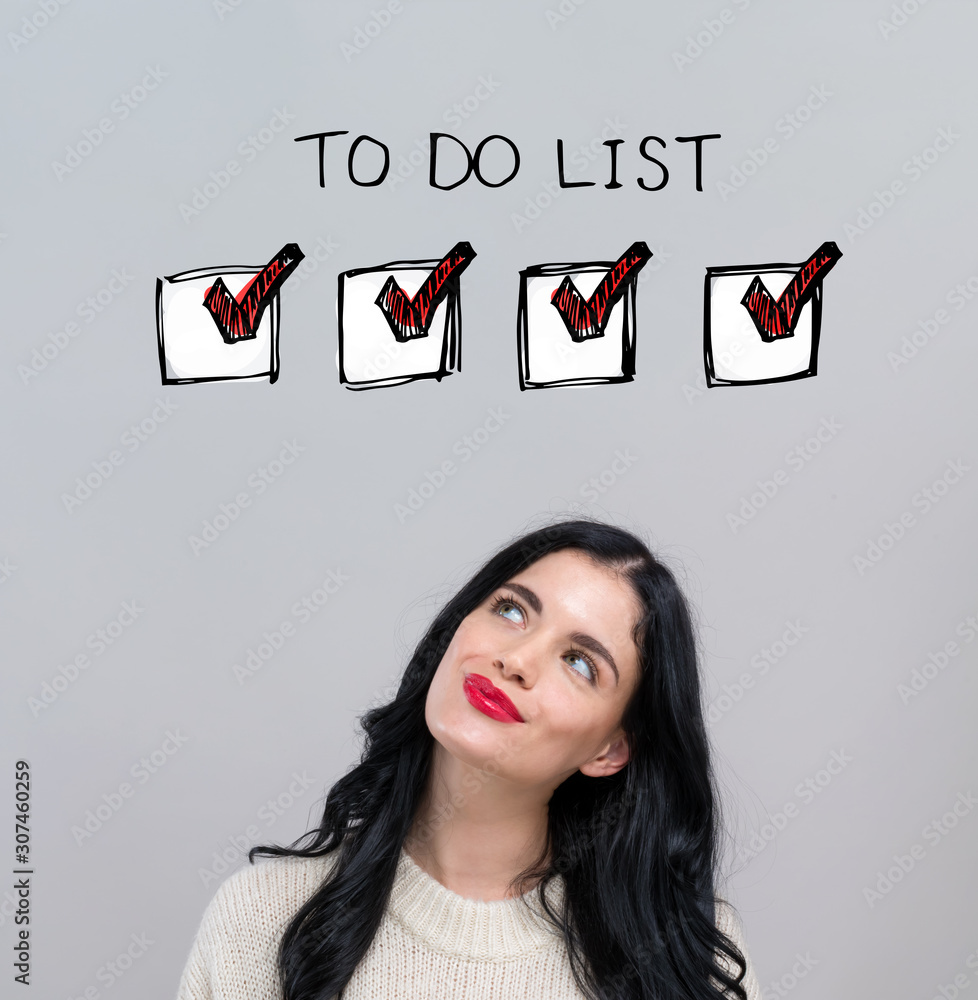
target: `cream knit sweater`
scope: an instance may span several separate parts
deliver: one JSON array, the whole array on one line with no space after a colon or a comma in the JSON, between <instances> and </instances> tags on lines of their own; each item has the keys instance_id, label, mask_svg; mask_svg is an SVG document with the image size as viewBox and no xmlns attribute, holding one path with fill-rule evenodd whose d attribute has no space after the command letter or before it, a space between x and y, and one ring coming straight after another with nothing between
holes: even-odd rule
<instances>
[{"instance_id":1,"label":"cream knit sweater","mask_svg":"<svg viewBox=\"0 0 978 1000\"><path fill-rule=\"evenodd\" d=\"M371 945L343 993L343 1000L525 1000L580 1000L562 938L543 917L535 889L522 898L486 902L463 898L439 884L402 851L387 910ZM331 868L332 856L312 859L283 858L263 861L240 870L225 881L206 910L179 987L178 1000L281 1000L276 961L278 944L291 917L315 891ZM726 907L719 911L718 926L746 953L733 912ZM760 991L750 964L745 985L749 1000L760 1000ZM559 905L563 885L558 878L548 886L548 901Z\"/></svg>"}]
</instances>

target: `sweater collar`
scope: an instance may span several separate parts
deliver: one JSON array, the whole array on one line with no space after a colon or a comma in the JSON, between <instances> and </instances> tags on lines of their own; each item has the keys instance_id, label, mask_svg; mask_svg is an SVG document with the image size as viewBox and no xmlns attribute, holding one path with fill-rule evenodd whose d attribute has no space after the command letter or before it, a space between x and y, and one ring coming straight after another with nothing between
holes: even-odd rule
<instances>
[{"instance_id":1,"label":"sweater collar","mask_svg":"<svg viewBox=\"0 0 978 1000\"><path fill-rule=\"evenodd\" d=\"M388 905L391 914L410 934L432 949L459 958L484 961L505 961L531 955L542 950L563 945L563 937L546 916L540 903L538 889L533 889L521 897L495 901L472 900L452 892L418 866L402 848ZM556 912L560 912L564 892L562 880L558 875L547 888L547 899Z\"/></svg>"}]
</instances>

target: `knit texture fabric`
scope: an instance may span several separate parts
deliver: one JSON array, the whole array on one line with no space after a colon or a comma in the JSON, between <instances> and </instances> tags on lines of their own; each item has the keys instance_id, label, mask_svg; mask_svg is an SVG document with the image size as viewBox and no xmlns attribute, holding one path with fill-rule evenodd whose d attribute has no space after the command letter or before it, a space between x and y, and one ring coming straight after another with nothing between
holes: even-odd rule
<instances>
[{"instance_id":1,"label":"knit texture fabric","mask_svg":"<svg viewBox=\"0 0 978 1000\"><path fill-rule=\"evenodd\" d=\"M402 850L386 913L371 944L344 991L342 1000L523 1000L579 1000L582 996L573 978L563 939L543 915L536 889L520 898L486 902L459 897L425 872ZM277 948L288 922L330 871L334 856L310 859L286 858L267 860L240 870L225 881L206 910L179 986L178 1000L283 1000L277 973ZM747 957L738 924L729 906L718 911L718 925ZM559 910L564 890L558 877L547 888L547 899ZM749 1000L760 1000L760 992L750 964L744 984Z\"/></svg>"}]
</instances>

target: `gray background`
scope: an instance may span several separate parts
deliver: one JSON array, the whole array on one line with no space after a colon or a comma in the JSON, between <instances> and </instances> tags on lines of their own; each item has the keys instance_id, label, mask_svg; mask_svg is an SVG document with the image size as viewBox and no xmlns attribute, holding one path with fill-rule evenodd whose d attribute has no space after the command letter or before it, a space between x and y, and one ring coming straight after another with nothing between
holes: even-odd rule
<instances>
[{"instance_id":1,"label":"gray background","mask_svg":"<svg viewBox=\"0 0 978 1000\"><path fill-rule=\"evenodd\" d=\"M935 996L957 976L976 981L975 818L966 806L935 842L924 830L976 788L974 647L955 629L977 610L975 576L974 303L953 307L946 296L978 273L973 244L976 7L964 2L923 3L883 37L891 2L742 3L675 4L588 1L551 25L557 2L406 2L356 56L343 55L382 4L242 1L222 14L205 0L152 5L81 1L64 6L18 50L4 40L2 263L6 309L0 377L5 420L0 602L5 634L3 786L13 798L13 761L26 756L33 768L35 991L44 996L172 997L202 910L216 888L213 856L255 824L261 841L286 842L304 831L323 791L356 757L355 715L389 694L411 646L440 601L497 546L547 513L582 508L643 532L680 575L699 612L706 686L732 844L730 886L762 984L798 996ZM161 387L154 316L155 278L196 267L262 263L290 240L310 254L320 237L337 249L282 295L280 381ZM463 238L480 254L463 277L463 370L449 378L357 393L339 386L336 364L336 274L393 259L438 257ZM638 290L637 376L631 384L519 391L515 361L518 270L549 261L613 259L638 238L657 250ZM846 255L825 282L819 376L803 381L699 391L705 267L800 260L831 238ZM470 144L499 131L519 144L523 167L506 188L429 189L425 164L397 188L355 188L345 177L346 144L361 131L385 140L396 163L432 131L449 131ZM623 123L618 190L604 190L604 167L568 174L598 186L563 192L519 233L512 218L556 180L555 143L586 145L614 118ZM212 545L195 556L188 541L290 440L306 450ZM349 577L320 612L242 684L232 671L334 569ZM502 428L404 524L394 511L493 409L509 415ZM37 719L28 704L128 601L146 609ZM160 400L177 407L83 504L67 511L63 498ZM668 187L641 192L638 142L648 133L667 138ZM200 215L185 223L178 208L233 157L242 171ZM105 115L116 128L60 182L50 165ZM78 844L72 831L126 780L136 791L98 831ZM898 371L887 357L942 307L951 319ZM71 319L81 331L28 385L18 372ZM733 197L716 188L770 136L780 147ZM726 518L781 469L789 481L737 532ZM326 189L319 189L314 143L292 143L293 135L348 128L332 150ZM236 151L282 107L296 118L250 163ZM917 522L866 572L853 563L907 510ZM133 278L90 324L75 307L105 285L114 268ZM167 76L124 121L110 111L114 100L140 84L150 65ZM897 178L907 187L857 240L844 230ZM925 853L872 907L863 893L917 843ZM815 87L833 95L790 139L776 127ZM792 621L808 631L764 674L750 664ZM187 739L142 785L130 773L170 731ZM944 474L951 460L970 468L926 514L912 498ZM931 146L941 128L961 136L914 182L902 166ZM721 132L704 150L704 192L693 191L691 152L673 136ZM912 699L898 692L949 641L959 649ZM825 420L842 427L797 471L786 460ZM581 490L622 451L635 459L591 504ZM481 75L498 85L459 128L442 116L475 92ZM105 970L136 934L153 943L111 987ZM707 20L724 29L687 67L675 62ZM5 35L42 8L19 0L3 9ZM314 782L276 816L265 803L288 798L293 771ZM747 672L755 682L736 702L717 700ZM772 839L767 823L790 802L796 814ZM758 830L765 848L747 861L743 850ZM834 752L848 763L817 784ZM14 927L5 917L0 936L9 957ZM2 865L12 867L8 819Z\"/></svg>"}]
</instances>

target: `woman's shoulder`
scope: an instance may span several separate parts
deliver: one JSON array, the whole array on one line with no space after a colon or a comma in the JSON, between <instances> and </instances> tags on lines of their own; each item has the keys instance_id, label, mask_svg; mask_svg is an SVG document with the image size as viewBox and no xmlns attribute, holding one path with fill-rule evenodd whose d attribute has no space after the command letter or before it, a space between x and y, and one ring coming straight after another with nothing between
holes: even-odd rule
<instances>
[{"instance_id":1,"label":"woman's shoulder","mask_svg":"<svg viewBox=\"0 0 978 1000\"><path fill-rule=\"evenodd\" d=\"M318 857L282 857L261 859L233 873L219 887L205 913L205 919L218 919L235 927L243 918L261 915L263 924L275 922L272 918L286 915L290 918L314 894L330 871L335 861L335 853Z\"/></svg>"},{"instance_id":2,"label":"woman's shoulder","mask_svg":"<svg viewBox=\"0 0 978 1000\"><path fill-rule=\"evenodd\" d=\"M204 912L178 991L179 1000L254 1000L279 997L277 962L278 947L286 927L304 903L314 894L333 866L336 854L313 858L287 857L261 860L239 870L227 878L218 889Z\"/></svg>"}]
</instances>

